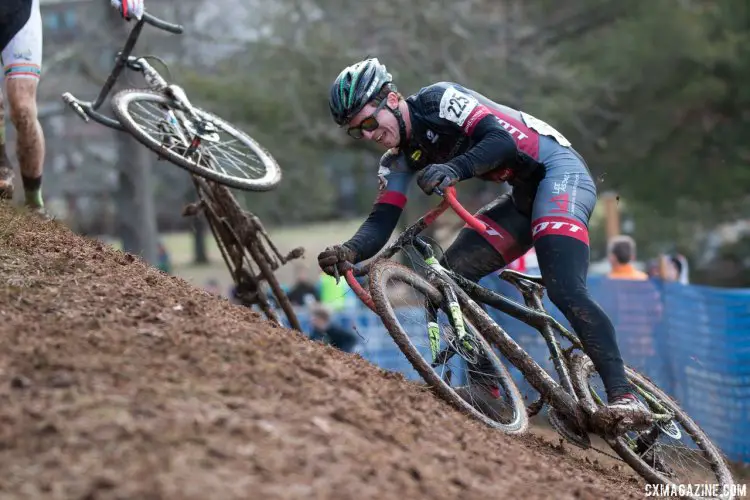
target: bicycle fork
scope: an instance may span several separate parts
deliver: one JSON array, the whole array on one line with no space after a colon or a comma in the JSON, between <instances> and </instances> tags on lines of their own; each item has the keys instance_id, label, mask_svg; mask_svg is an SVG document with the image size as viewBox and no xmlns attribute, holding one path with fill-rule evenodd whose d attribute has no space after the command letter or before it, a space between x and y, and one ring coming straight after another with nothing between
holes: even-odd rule
<instances>
[{"instance_id":1,"label":"bicycle fork","mask_svg":"<svg viewBox=\"0 0 750 500\"><path fill-rule=\"evenodd\" d=\"M217 143L220 139L213 123L203 120L198 116L185 91L178 85L170 84L142 57L129 56L126 61L127 66L134 70L142 73L147 84L150 89L163 92L175 101L183 109L188 116L183 118L182 123L173 109L165 106L164 111L167 132L173 132L185 148L184 156L191 157L204 140ZM193 137L189 139L183 130L190 132Z\"/></svg>"},{"instance_id":2,"label":"bicycle fork","mask_svg":"<svg viewBox=\"0 0 750 500\"><path fill-rule=\"evenodd\" d=\"M447 283L440 283L439 287L447 303L450 323L456 336L456 346L449 346L440 353L440 328L437 322L437 309L431 302L427 306L428 312L427 325L430 347L434 363L444 364L452 355L457 353L465 359L475 354L475 348L467 334L464 320L459 301L453 289ZM415 238L415 246L425 259L425 264L434 271L439 273L442 268L435 257L431 247L419 238ZM457 350L457 346L463 347L466 351L465 355Z\"/></svg>"}]
</instances>

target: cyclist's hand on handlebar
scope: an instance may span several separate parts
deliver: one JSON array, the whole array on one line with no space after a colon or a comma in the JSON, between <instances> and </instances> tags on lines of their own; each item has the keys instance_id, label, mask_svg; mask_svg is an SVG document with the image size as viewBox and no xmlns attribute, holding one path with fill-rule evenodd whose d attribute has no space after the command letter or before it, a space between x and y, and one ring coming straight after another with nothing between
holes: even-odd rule
<instances>
[{"instance_id":1,"label":"cyclist's hand on handlebar","mask_svg":"<svg viewBox=\"0 0 750 500\"><path fill-rule=\"evenodd\" d=\"M129 20L133 18L140 20L144 12L144 0L110 0L113 7L116 7L124 19Z\"/></svg>"},{"instance_id":2,"label":"cyclist's hand on handlebar","mask_svg":"<svg viewBox=\"0 0 750 500\"><path fill-rule=\"evenodd\" d=\"M451 166L444 164L430 164L418 173L417 183L424 192L430 196L437 187L441 190L454 185L461 180L459 173Z\"/></svg>"},{"instance_id":3,"label":"cyclist's hand on handlebar","mask_svg":"<svg viewBox=\"0 0 750 500\"><path fill-rule=\"evenodd\" d=\"M353 268L352 264L356 258L355 252L344 245L336 245L328 247L318 255L318 263L321 269L328 275L334 276L337 268L342 275L348 269Z\"/></svg>"}]
</instances>

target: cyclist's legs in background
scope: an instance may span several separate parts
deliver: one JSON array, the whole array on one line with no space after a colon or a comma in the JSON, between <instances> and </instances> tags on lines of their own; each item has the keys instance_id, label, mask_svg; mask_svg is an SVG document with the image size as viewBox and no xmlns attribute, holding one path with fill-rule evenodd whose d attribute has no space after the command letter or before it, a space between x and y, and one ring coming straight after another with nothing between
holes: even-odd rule
<instances>
[{"instance_id":1,"label":"cyclist's legs in background","mask_svg":"<svg viewBox=\"0 0 750 500\"><path fill-rule=\"evenodd\" d=\"M500 269L525 253L532 245L530 230L530 219L519 212L509 194L504 194L477 212L476 216L490 226L489 234L481 235L467 226L461 229L456 239L445 252L440 261L442 265L472 281L477 282L485 276Z\"/></svg>"},{"instance_id":2,"label":"cyclist's legs in background","mask_svg":"<svg viewBox=\"0 0 750 500\"><path fill-rule=\"evenodd\" d=\"M3 93L0 93L0 199L7 199L9 200L13 198L13 170L7 155L5 145L5 105Z\"/></svg>"},{"instance_id":3,"label":"cyclist's legs in background","mask_svg":"<svg viewBox=\"0 0 750 500\"><path fill-rule=\"evenodd\" d=\"M545 162L547 166L546 175L538 187L533 207L531 228L540 269L550 299L566 317L580 338L587 353L595 366L605 385L609 402L632 390L627 380L613 325L606 313L594 300L587 288L587 275L589 264L588 222L596 202L596 187L582 159L573 149L559 147L558 152Z\"/></svg>"},{"instance_id":4,"label":"cyclist's legs in background","mask_svg":"<svg viewBox=\"0 0 750 500\"><path fill-rule=\"evenodd\" d=\"M37 87L41 71L42 51L42 24L38 0L33 0L31 14L27 22L2 51L2 57L5 79L5 103L8 115L15 128L17 137L17 152L24 188L26 205L35 208L43 208L41 186L45 147L43 132L37 116Z\"/></svg>"}]
</instances>

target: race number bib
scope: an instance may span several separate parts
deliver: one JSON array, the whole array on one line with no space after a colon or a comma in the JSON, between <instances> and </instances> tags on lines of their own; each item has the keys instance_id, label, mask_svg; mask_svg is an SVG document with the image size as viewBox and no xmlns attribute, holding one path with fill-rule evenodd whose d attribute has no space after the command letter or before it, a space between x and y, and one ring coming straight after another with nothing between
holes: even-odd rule
<instances>
[{"instance_id":1,"label":"race number bib","mask_svg":"<svg viewBox=\"0 0 750 500\"><path fill-rule=\"evenodd\" d=\"M453 87L449 87L444 93L441 100L439 110L439 117L443 118L455 123L459 126L462 126L473 110L477 107L478 103L476 98Z\"/></svg>"},{"instance_id":2,"label":"race number bib","mask_svg":"<svg viewBox=\"0 0 750 500\"><path fill-rule=\"evenodd\" d=\"M552 137L561 145L565 147L570 147L571 144L562 134L545 122L521 111L521 115L526 126L533 130L538 134Z\"/></svg>"}]
</instances>

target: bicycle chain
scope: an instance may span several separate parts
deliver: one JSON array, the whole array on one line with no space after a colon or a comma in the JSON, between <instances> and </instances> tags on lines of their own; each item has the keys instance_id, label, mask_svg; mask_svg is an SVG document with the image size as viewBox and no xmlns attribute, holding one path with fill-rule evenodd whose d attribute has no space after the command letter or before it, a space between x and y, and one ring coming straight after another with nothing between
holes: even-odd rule
<instances>
[{"instance_id":1,"label":"bicycle chain","mask_svg":"<svg viewBox=\"0 0 750 500\"><path fill-rule=\"evenodd\" d=\"M592 446L589 448L601 454L613 459L617 460L617 461L625 463L623 459L621 457L614 455L610 454L595 447Z\"/></svg>"}]
</instances>

